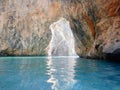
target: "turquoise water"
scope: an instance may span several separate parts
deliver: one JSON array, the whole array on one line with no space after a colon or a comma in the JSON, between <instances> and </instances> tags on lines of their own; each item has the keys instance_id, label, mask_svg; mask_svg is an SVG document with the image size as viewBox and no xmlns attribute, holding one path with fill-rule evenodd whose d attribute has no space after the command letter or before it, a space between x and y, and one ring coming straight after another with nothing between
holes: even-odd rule
<instances>
[{"instance_id":1,"label":"turquoise water","mask_svg":"<svg viewBox=\"0 0 120 90\"><path fill-rule=\"evenodd\" d=\"M78 58L70 57L56 57L52 58L46 57L1 57L0 60L0 90L120 90L120 64L118 63L110 62L106 61L94 60L90 60Z\"/></svg>"}]
</instances>

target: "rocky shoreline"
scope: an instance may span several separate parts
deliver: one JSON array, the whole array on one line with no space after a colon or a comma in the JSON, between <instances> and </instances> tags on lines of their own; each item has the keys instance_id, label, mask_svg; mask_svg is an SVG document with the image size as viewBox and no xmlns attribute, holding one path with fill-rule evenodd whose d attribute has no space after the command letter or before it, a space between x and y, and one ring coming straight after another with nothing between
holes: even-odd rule
<instances>
[{"instance_id":1,"label":"rocky shoreline","mask_svg":"<svg viewBox=\"0 0 120 90\"><path fill-rule=\"evenodd\" d=\"M25 1L19 0L1 0L0 3L0 56L8 56L13 55L17 56L24 55L47 55L46 51L48 51L46 49L51 39L51 32L49 28L50 25L61 17L63 17L70 21L71 29L73 30L74 38L75 36L76 51L79 56L87 58L91 58L110 59L120 59L120 0L34 0L23 0Z\"/></svg>"}]
</instances>

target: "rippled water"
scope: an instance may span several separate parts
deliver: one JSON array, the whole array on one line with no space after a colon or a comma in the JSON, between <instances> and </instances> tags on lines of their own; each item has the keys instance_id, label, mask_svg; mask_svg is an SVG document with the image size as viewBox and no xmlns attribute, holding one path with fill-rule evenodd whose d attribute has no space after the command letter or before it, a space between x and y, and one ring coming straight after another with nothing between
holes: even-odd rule
<instances>
[{"instance_id":1,"label":"rippled water","mask_svg":"<svg viewBox=\"0 0 120 90\"><path fill-rule=\"evenodd\" d=\"M111 62L95 60L90 60L78 58L70 57L56 57L52 58L48 57L1 57L0 60L0 90L120 90L120 64Z\"/></svg>"}]
</instances>

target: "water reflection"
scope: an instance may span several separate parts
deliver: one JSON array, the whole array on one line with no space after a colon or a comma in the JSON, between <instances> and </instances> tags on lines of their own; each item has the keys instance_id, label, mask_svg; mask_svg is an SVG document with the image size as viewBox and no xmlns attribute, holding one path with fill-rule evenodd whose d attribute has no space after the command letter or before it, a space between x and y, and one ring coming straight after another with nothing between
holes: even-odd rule
<instances>
[{"instance_id":1,"label":"water reflection","mask_svg":"<svg viewBox=\"0 0 120 90\"><path fill-rule=\"evenodd\" d=\"M65 89L63 90L68 90L72 89L73 86L76 82L76 80L74 80L74 76L75 70L74 72L74 67L76 63L76 58L73 57L73 58L70 57L58 58L57 59L53 57L54 58L48 58L47 64L48 68L47 74L51 77L47 80L48 83L52 83L51 89L54 90L60 90Z\"/></svg>"},{"instance_id":2,"label":"water reflection","mask_svg":"<svg viewBox=\"0 0 120 90\"><path fill-rule=\"evenodd\" d=\"M4 58L0 58L0 90L120 90L120 64L116 63L103 61L95 60L89 60L80 58L66 57L55 57L51 58L45 57L7 57L9 58L5 57Z\"/></svg>"},{"instance_id":3,"label":"water reflection","mask_svg":"<svg viewBox=\"0 0 120 90\"><path fill-rule=\"evenodd\" d=\"M48 75L46 75L46 58L32 57L8 57L3 58L0 58L0 90L51 90L50 87L51 85L47 83L46 84L46 80L48 80Z\"/></svg>"}]
</instances>

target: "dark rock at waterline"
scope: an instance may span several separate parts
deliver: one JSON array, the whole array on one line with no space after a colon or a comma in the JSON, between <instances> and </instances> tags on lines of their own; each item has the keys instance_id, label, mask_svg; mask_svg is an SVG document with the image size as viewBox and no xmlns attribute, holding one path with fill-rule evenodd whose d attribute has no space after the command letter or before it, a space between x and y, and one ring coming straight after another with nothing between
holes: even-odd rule
<instances>
[{"instance_id":1,"label":"dark rock at waterline","mask_svg":"<svg viewBox=\"0 0 120 90\"><path fill-rule=\"evenodd\" d=\"M7 0L1 0L0 3L0 55L46 55L46 48L48 45L50 41L51 37L51 33L49 29L49 27L52 23L56 21L61 17L63 17L70 21L72 31L76 40L76 51L79 55L83 57L96 58L108 58L113 56L119 58L120 56L120 55L113 53L118 53L120 46L120 0L37 0L33 1L29 0L11 0L13 1Z\"/></svg>"}]
</instances>

